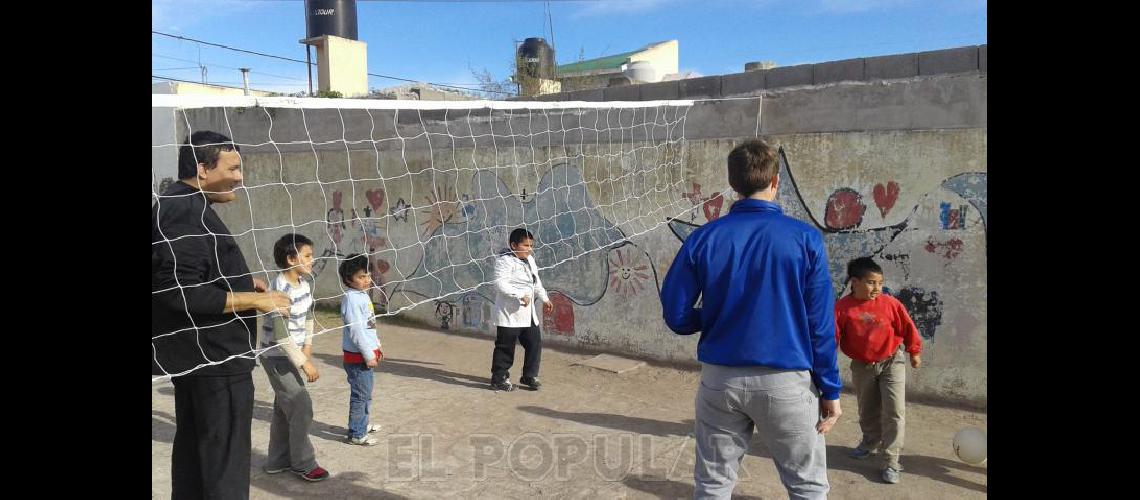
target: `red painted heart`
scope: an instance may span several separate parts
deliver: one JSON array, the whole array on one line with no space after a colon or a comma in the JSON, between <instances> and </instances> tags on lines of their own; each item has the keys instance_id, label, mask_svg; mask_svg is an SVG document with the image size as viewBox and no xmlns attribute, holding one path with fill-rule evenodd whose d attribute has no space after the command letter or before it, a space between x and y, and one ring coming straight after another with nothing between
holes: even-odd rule
<instances>
[{"instance_id":1,"label":"red painted heart","mask_svg":"<svg viewBox=\"0 0 1140 500\"><path fill-rule=\"evenodd\" d=\"M704 202L703 206L703 210L707 220L711 222L719 218L724 199L722 193L717 193L717 194Z\"/></svg>"},{"instance_id":2,"label":"red painted heart","mask_svg":"<svg viewBox=\"0 0 1140 500\"><path fill-rule=\"evenodd\" d=\"M378 189L374 190L369 190L365 192L365 194L373 210L378 211L383 204L385 199L385 193L383 189Z\"/></svg>"},{"instance_id":3,"label":"red painted heart","mask_svg":"<svg viewBox=\"0 0 1140 500\"><path fill-rule=\"evenodd\" d=\"M890 180L885 188L881 183L875 185L873 191L873 197L876 205L879 209L883 218L888 212L892 209L899 195L899 187L897 183Z\"/></svg>"}]
</instances>

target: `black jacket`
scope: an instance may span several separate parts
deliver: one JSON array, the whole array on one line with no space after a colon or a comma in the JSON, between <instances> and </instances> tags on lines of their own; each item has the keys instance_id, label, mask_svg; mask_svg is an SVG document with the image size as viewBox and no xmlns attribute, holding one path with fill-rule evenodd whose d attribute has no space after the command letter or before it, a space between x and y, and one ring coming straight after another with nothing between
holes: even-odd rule
<instances>
[{"instance_id":1,"label":"black jacket","mask_svg":"<svg viewBox=\"0 0 1140 500\"><path fill-rule=\"evenodd\" d=\"M244 354L251 359L237 358L215 365L200 368L187 375L194 376L233 375L252 371L254 363L250 354L256 335L256 311L223 313L227 292L253 292L252 276L238 245L228 229L198 190L182 182L175 182L152 207L152 375L176 374L210 362L218 362L236 354Z\"/></svg>"}]
</instances>

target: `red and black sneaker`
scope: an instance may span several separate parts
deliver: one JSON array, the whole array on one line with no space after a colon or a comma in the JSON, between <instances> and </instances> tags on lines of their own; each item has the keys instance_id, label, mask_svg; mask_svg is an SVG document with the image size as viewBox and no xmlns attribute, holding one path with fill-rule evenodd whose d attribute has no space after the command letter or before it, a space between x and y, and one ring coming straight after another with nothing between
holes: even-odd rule
<instances>
[{"instance_id":1,"label":"red and black sneaker","mask_svg":"<svg viewBox=\"0 0 1140 500\"><path fill-rule=\"evenodd\" d=\"M299 475L304 480L312 482L318 482L327 479L330 475L328 471L319 466L318 466L307 472L303 472L295 470L293 472Z\"/></svg>"}]
</instances>

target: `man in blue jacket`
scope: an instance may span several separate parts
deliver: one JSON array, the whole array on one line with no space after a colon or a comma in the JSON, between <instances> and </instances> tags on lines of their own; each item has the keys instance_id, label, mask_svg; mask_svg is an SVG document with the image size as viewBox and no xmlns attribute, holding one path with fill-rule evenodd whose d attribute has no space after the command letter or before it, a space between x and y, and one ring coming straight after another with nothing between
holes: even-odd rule
<instances>
[{"instance_id":1,"label":"man in blue jacket","mask_svg":"<svg viewBox=\"0 0 1140 500\"><path fill-rule=\"evenodd\" d=\"M729 214L694 231L683 243L663 283L661 294L664 320L670 329L682 336L702 332L698 345L698 360L702 363L701 382L697 392L695 416L696 456L694 498L729 498L754 428L765 442L791 499L825 498L828 490L824 436L841 416L839 397L841 381L837 365L833 293L822 235L812 226L787 216L775 202L780 177L777 153L762 141L752 140L733 148L727 159L728 183L744 198L734 203ZM694 308L699 297L704 305Z\"/></svg>"}]
</instances>

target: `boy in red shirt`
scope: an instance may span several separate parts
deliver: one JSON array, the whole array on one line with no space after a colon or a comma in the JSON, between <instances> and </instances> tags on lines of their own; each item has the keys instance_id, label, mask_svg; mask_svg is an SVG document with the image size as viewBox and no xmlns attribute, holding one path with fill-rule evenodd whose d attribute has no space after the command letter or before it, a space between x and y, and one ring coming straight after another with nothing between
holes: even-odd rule
<instances>
[{"instance_id":1,"label":"boy in red shirt","mask_svg":"<svg viewBox=\"0 0 1140 500\"><path fill-rule=\"evenodd\" d=\"M882 269L869 256L850 260L847 267L851 293L836 302L835 309L837 343L844 354L851 358L852 379L859 406L859 421L863 436L861 443L850 453L853 458L861 459L871 455L878 447L883 450L887 462L881 476L885 482L893 484L899 481L901 469L898 458L904 441L906 361L903 346L912 366L917 369L921 364L922 343L916 327L903 305L894 297L882 293L883 279Z\"/></svg>"}]
</instances>

